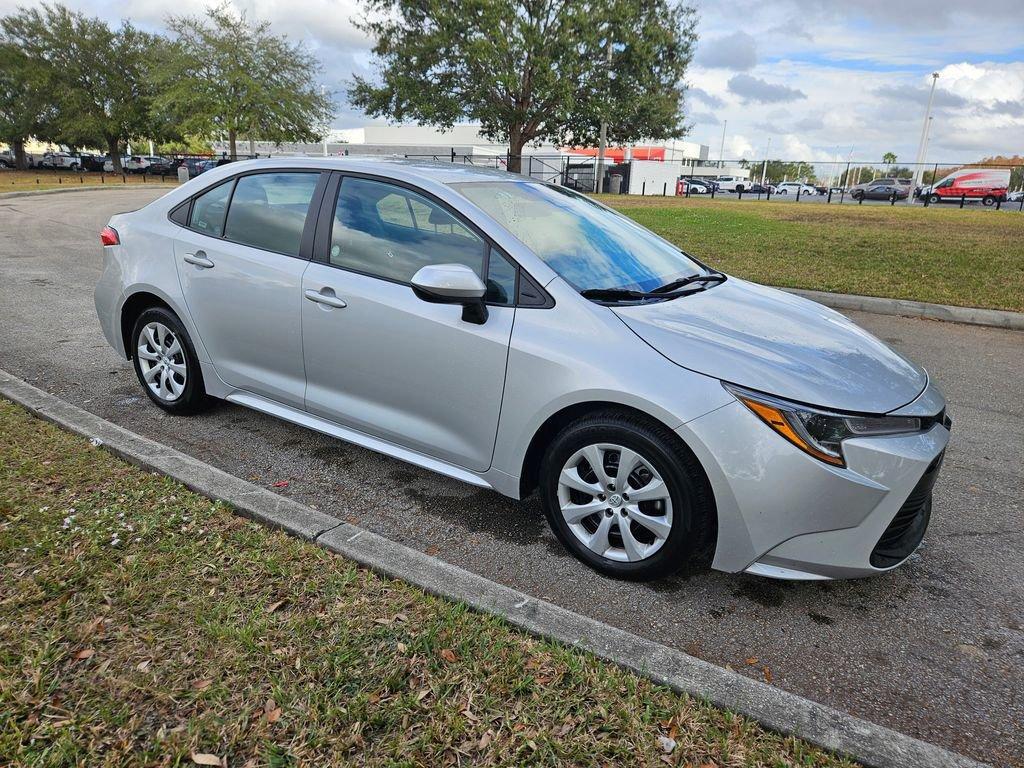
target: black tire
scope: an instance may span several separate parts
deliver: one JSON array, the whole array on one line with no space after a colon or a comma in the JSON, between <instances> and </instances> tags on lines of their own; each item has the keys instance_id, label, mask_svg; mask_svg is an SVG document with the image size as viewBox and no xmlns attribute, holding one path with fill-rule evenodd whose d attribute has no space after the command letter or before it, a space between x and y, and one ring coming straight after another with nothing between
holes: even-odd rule
<instances>
[{"instance_id":1,"label":"black tire","mask_svg":"<svg viewBox=\"0 0 1024 768\"><path fill-rule=\"evenodd\" d=\"M744 185L740 184L738 184L734 190L738 193L742 193L746 190L745 189Z\"/></svg>"},{"instance_id":2,"label":"black tire","mask_svg":"<svg viewBox=\"0 0 1024 768\"><path fill-rule=\"evenodd\" d=\"M942 199L939 195L933 193L928 196L929 204L935 204L940 203Z\"/></svg>"},{"instance_id":3,"label":"black tire","mask_svg":"<svg viewBox=\"0 0 1024 768\"><path fill-rule=\"evenodd\" d=\"M650 580L664 577L682 570L702 570L710 564L717 536L717 518L712 489L697 458L669 429L654 421L638 415L608 410L588 416L564 428L549 445L542 460L539 481L540 500L549 524L559 540L576 557L595 570L610 577L633 580ZM605 558L591 550L576 537L563 517L558 497L559 476L566 462L579 450L594 443L612 443L635 451L651 464L667 484L672 505L673 519L671 530L660 549L644 560L627 562Z\"/></svg>"},{"instance_id":4,"label":"black tire","mask_svg":"<svg viewBox=\"0 0 1024 768\"><path fill-rule=\"evenodd\" d=\"M850 194L853 199L858 201L864 199L865 196L863 191L857 191Z\"/></svg>"},{"instance_id":5,"label":"black tire","mask_svg":"<svg viewBox=\"0 0 1024 768\"><path fill-rule=\"evenodd\" d=\"M985 207L990 207L996 203L996 197L992 195L987 195L983 197L982 202Z\"/></svg>"},{"instance_id":6,"label":"black tire","mask_svg":"<svg viewBox=\"0 0 1024 768\"><path fill-rule=\"evenodd\" d=\"M130 349L136 374L141 385L148 396L157 406L170 413L177 415L188 415L196 413L204 409L209 405L210 399L206 394L200 365L190 338L186 330L174 313L164 307L152 307L142 312L137 319L132 330ZM138 350L143 341L143 333L146 326L154 322L160 323L172 331L182 347L187 372L183 391L174 399L163 399L154 393L145 379L141 365Z\"/></svg>"}]
</instances>

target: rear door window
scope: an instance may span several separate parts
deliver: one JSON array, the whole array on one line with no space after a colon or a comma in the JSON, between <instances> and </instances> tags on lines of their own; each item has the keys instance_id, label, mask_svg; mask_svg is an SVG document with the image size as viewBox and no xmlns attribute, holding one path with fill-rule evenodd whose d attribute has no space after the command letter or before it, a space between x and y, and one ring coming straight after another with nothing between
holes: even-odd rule
<instances>
[{"instance_id":1,"label":"rear door window","mask_svg":"<svg viewBox=\"0 0 1024 768\"><path fill-rule=\"evenodd\" d=\"M234 242L288 255L298 256L305 222L319 177L319 172L275 172L248 175L238 178L231 198L224 235L228 239Z\"/></svg>"}]
</instances>

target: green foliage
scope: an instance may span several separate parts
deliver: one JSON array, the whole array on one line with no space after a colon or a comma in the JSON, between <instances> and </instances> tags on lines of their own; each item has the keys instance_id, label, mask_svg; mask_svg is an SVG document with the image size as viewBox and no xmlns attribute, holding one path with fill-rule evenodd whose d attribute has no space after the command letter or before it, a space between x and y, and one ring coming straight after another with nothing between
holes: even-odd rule
<instances>
[{"instance_id":1,"label":"green foliage","mask_svg":"<svg viewBox=\"0 0 1024 768\"><path fill-rule=\"evenodd\" d=\"M897 157L894 153L890 152L886 152L883 156L882 161L884 164L889 165L895 164Z\"/></svg>"},{"instance_id":2,"label":"green foliage","mask_svg":"<svg viewBox=\"0 0 1024 768\"><path fill-rule=\"evenodd\" d=\"M178 140L166 141L161 143L156 146L156 153L160 155L198 155L213 154L213 149L209 140L198 135L186 135Z\"/></svg>"},{"instance_id":3,"label":"green foliage","mask_svg":"<svg viewBox=\"0 0 1024 768\"><path fill-rule=\"evenodd\" d=\"M45 68L35 64L17 44L0 40L0 140L11 145L19 168L25 168L24 143L29 137L44 132L47 119L51 118L50 100L45 87L47 81Z\"/></svg>"},{"instance_id":4,"label":"green foliage","mask_svg":"<svg viewBox=\"0 0 1024 768\"><path fill-rule=\"evenodd\" d=\"M685 132L681 111L681 83L693 53L695 16L691 8L659 0L597 0L590 2L543 2L539 0L468 0L459 4L438 0L367 0L368 16L359 26L375 40L374 50L380 66L379 82L357 76L349 92L350 101L371 115L447 128L462 120L479 121L487 139L510 143L510 170L518 170L522 148L530 143L593 144L604 120L610 143L681 137Z\"/></svg>"},{"instance_id":5,"label":"green foliage","mask_svg":"<svg viewBox=\"0 0 1024 768\"><path fill-rule=\"evenodd\" d=\"M320 65L300 44L292 44L285 38L271 35L268 22L249 23L244 14L236 15L225 5L207 9L205 19L188 16L170 17L167 23L175 38L164 50L158 69L159 111L189 135L226 135L230 141L232 157L236 154L236 140L239 135L276 142L291 141L311 141L319 139L333 111L331 100L313 85Z\"/></svg>"},{"instance_id":6,"label":"green foliage","mask_svg":"<svg viewBox=\"0 0 1024 768\"><path fill-rule=\"evenodd\" d=\"M47 121L44 137L68 145L104 146L109 150L118 171L121 149L126 141L153 135L154 125L150 115L153 90L149 54L159 47L158 39L124 22L115 30L98 18L91 18L62 6L45 4L35 8L24 8L0 21L6 43L17 46L30 63L33 87L41 87L52 103L53 112Z\"/></svg>"}]
</instances>

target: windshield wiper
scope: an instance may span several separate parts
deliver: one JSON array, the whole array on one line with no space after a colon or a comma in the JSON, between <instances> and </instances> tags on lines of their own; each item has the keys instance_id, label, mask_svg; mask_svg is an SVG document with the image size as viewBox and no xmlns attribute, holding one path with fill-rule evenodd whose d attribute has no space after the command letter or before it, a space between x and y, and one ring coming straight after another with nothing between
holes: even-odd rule
<instances>
[{"instance_id":1,"label":"windshield wiper","mask_svg":"<svg viewBox=\"0 0 1024 768\"><path fill-rule=\"evenodd\" d=\"M580 295L588 299L592 299L600 301L609 301L640 300L650 298L664 298L666 297L654 294L626 289L614 288L595 288L581 291Z\"/></svg>"},{"instance_id":2,"label":"windshield wiper","mask_svg":"<svg viewBox=\"0 0 1024 768\"><path fill-rule=\"evenodd\" d=\"M713 272L709 274L698 274L675 280L651 290L650 293L656 295L669 293L692 284L699 283L724 282L727 278L725 274L718 272Z\"/></svg>"}]
</instances>

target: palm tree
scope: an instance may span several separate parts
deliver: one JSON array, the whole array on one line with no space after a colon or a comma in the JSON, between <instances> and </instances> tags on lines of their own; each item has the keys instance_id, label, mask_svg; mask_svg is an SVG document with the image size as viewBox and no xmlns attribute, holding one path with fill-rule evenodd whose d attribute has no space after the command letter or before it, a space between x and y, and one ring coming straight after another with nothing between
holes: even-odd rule
<instances>
[{"instance_id":1,"label":"palm tree","mask_svg":"<svg viewBox=\"0 0 1024 768\"><path fill-rule=\"evenodd\" d=\"M890 152L886 152L883 156L883 163L887 165L891 165L895 163L897 159L897 157L894 153Z\"/></svg>"}]
</instances>

